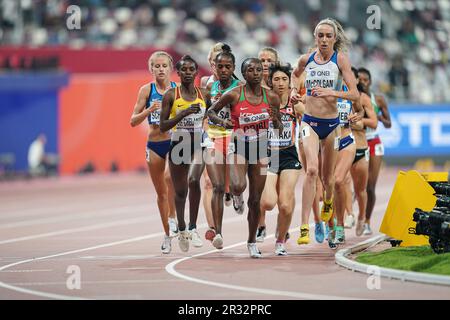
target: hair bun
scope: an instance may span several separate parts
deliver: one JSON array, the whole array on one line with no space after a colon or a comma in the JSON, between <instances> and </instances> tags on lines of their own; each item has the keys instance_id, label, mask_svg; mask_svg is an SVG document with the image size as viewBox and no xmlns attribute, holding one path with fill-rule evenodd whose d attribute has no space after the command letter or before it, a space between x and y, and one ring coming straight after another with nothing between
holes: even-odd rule
<instances>
[{"instance_id":1,"label":"hair bun","mask_svg":"<svg viewBox=\"0 0 450 320\"><path fill-rule=\"evenodd\" d=\"M223 44L222 47L222 51L225 52L231 52L231 47L229 45L225 44Z\"/></svg>"}]
</instances>

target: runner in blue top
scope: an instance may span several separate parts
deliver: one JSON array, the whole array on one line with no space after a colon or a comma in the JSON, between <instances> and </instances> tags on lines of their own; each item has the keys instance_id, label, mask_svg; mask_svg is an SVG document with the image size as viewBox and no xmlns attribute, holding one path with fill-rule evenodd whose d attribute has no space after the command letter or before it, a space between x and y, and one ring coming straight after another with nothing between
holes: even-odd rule
<instances>
[{"instance_id":1,"label":"runner in blue top","mask_svg":"<svg viewBox=\"0 0 450 320\"><path fill-rule=\"evenodd\" d=\"M167 154L169 150L170 142L170 134L166 132L164 133L160 132L159 122L162 98L165 91L171 88L176 87L176 83L170 81L170 77L173 66L172 57L167 53L162 51L158 51L153 53L149 59L149 68L154 78L154 82L146 84L140 88L137 101L134 107L130 122L133 127L137 126L147 119L149 124L149 129L147 146L146 151L146 160L149 172L157 194L157 202L165 233L164 240L161 247L162 252L166 254L170 253L171 249L171 245L170 236L175 237L178 232L177 224L175 216L174 193L170 175L166 162Z\"/></svg>"}]
</instances>

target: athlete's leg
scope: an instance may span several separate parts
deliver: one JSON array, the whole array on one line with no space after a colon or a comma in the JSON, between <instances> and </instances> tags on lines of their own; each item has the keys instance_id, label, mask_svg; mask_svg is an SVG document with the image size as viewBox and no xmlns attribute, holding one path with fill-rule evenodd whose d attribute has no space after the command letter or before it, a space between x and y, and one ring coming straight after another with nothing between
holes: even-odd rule
<instances>
[{"instance_id":1,"label":"athlete's leg","mask_svg":"<svg viewBox=\"0 0 450 320\"><path fill-rule=\"evenodd\" d=\"M189 164L182 164L176 165L171 161L169 161L169 166L170 172L172 179L172 183L174 187L175 195L175 204L177 216L179 230L183 232L186 228L185 220L184 218L185 204L188 192L188 182Z\"/></svg>"},{"instance_id":2,"label":"athlete's leg","mask_svg":"<svg viewBox=\"0 0 450 320\"><path fill-rule=\"evenodd\" d=\"M337 129L330 133L322 142L321 154L323 159L322 164L322 180L324 191L324 197L323 199L324 203L331 202L334 194L335 180L335 171L338 153L337 146L336 138L340 135L340 131L338 127Z\"/></svg>"},{"instance_id":3,"label":"athlete's leg","mask_svg":"<svg viewBox=\"0 0 450 320\"><path fill-rule=\"evenodd\" d=\"M248 208L249 208L247 220L248 220L248 231L249 229L248 243L255 243L256 239L256 232L257 230L260 212L260 206L261 196L265 186L266 178L266 174L265 169L267 168L268 160L267 158L259 160L257 164L250 164L248 167L249 191Z\"/></svg>"},{"instance_id":4,"label":"athlete's leg","mask_svg":"<svg viewBox=\"0 0 450 320\"><path fill-rule=\"evenodd\" d=\"M338 157L335 172L334 174L335 178L335 215L337 219L337 226L344 226L344 218L346 202L346 187L345 183L347 175L350 170L353 161L355 157L356 148L355 144L351 144L344 149L338 152Z\"/></svg>"},{"instance_id":5,"label":"athlete's leg","mask_svg":"<svg viewBox=\"0 0 450 320\"><path fill-rule=\"evenodd\" d=\"M214 228L214 223L212 206L213 192L213 185L209 176L209 173L205 170L203 173L204 180L203 195L203 206L205 213L207 223L210 228Z\"/></svg>"},{"instance_id":6,"label":"athlete's leg","mask_svg":"<svg viewBox=\"0 0 450 320\"><path fill-rule=\"evenodd\" d=\"M169 206L170 200L168 194L168 187L166 183L164 170L165 168L165 159L162 159L161 157L151 150L149 150L149 161L147 161L148 170L156 191L157 195L157 203L159 210L164 230L167 236L169 236L169 226L168 222L169 212Z\"/></svg>"},{"instance_id":7,"label":"athlete's leg","mask_svg":"<svg viewBox=\"0 0 450 320\"><path fill-rule=\"evenodd\" d=\"M319 138L312 128L306 123L302 122L301 126L302 134L302 141L305 158L304 166L306 169L306 176L303 184L302 195L302 208L301 223L302 225L309 224L309 220L310 214L313 204L316 191L316 187L318 176L318 162L319 142Z\"/></svg>"},{"instance_id":8,"label":"athlete's leg","mask_svg":"<svg viewBox=\"0 0 450 320\"><path fill-rule=\"evenodd\" d=\"M295 188L300 174L300 170L283 170L280 175L279 180L280 181L279 186L278 209L279 209L278 222L278 233L277 242L284 242L287 233L288 233L292 218L292 214L295 207ZM266 178L269 179L270 175ZM266 183L267 186L267 180Z\"/></svg>"},{"instance_id":9,"label":"athlete's leg","mask_svg":"<svg viewBox=\"0 0 450 320\"><path fill-rule=\"evenodd\" d=\"M214 226L217 234L222 234L222 225L224 205L225 179L226 164L225 163L224 155L214 149L210 148L211 149L207 149L207 172L211 182L213 190L211 205L213 217L213 224L209 227ZM213 161L220 156L223 159L220 161Z\"/></svg>"},{"instance_id":10,"label":"athlete's leg","mask_svg":"<svg viewBox=\"0 0 450 320\"><path fill-rule=\"evenodd\" d=\"M353 180L354 190L358 204L359 211L356 231L358 236L362 234L366 215L367 195L367 188L368 178L369 172L368 173L369 163L365 158L361 159L352 166L351 171L352 178Z\"/></svg>"},{"instance_id":11,"label":"athlete's leg","mask_svg":"<svg viewBox=\"0 0 450 320\"><path fill-rule=\"evenodd\" d=\"M200 202L201 196L201 188L200 183L201 177L205 167L205 164L203 160L203 149L197 149L194 153L192 162L189 169L188 181L189 189L189 198L190 216L189 229L197 228L196 227L197 220Z\"/></svg>"},{"instance_id":12,"label":"athlete's leg","mask_svg":"<svg viewBox=\"0 0 450 320\"><path fill-rule=\"evenodd\" d=\"M381 166L382 162L382 156L370 156L369 165L369 173L367 187L367 196L366 219L366 223L370 224L371 215L372 215L376 200L376 186Z\"/></svg>"},{"instance_id":13,"label":"athlete's leg","mask_svg":"<svg viewBox=\"0 0 450 320\"><path fill-rule=\"evenodd\" d=\"M175 201L175 193L170 173L168 161L165 161L166 165L165 166L165 172L164 177L166 182L168 193L169 218L176 218Z\"/></svg>"}]
</instances>

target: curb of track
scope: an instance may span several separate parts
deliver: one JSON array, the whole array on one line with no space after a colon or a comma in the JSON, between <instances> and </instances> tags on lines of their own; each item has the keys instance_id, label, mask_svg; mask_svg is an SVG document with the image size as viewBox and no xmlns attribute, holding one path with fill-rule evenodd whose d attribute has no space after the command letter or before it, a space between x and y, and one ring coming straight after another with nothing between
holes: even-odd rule
<instances>
[{"instance_id":1,"label":"curb of track","mask_svg":"<svg viewBox=\"0 0 450 320\"><path fill-rule=\"evenodd\" d=\"M350 270L372 275L374 272L373 265L365 264L357 262L348 258L348 256L366 249L390 238L383 234L371 238L365 241L359 243L351 247L339 250L335 255L335 263ZM390 279L398 279L402 281L408 281L431 284L450 286L450 276L437 275L424 273L407 271L395 269L380 267L376 266L376 270L379 275Z\"/></svg>"}]
</instances>

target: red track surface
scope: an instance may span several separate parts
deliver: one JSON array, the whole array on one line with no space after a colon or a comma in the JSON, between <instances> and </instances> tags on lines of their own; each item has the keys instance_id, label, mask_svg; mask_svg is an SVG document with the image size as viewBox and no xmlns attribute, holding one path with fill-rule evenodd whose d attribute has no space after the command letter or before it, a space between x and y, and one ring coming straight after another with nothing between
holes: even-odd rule
<instances>
[{"instance_id":1,"label":"red track surface","mask_svg":"<svg viewBox=\"0 0 450 320\"><path fill-rule=\"evenodd\" d=\"M245 244L247 233L246 216L237 216L231 207L225 207L223 232L225 249L219 252L206 240L202 248L191 248L187 254L180 252L176 238L172 242L172 254L162 255L159 250L163 234L156 202L156 195L148 175L127 175L93 176L16 182L0 184L0 299L86 298L91 299L322 299L450 299L449 287L420 284L382 278L380 290L369 290L366 286L368 275L348 271L334 263L334 252L325 244L315 243L312 231L312 244L305 246L297 246L298 227L287 245L289 256L279 257L274 255L274 240L272 236L259 246L264 258L259 260L250 259ZM373 231L378 230L397 175L397 169L385 168L381 174L377 191L378 198L373 219ZM66 285L68 266L77 265L81 271L81 290L69 290ZM299 226L302 177L297 186L297 202L292 227ZM276 209L267 214L268 233L273 235L276 220ZM355 236L353 230L346 230L348 246L364 240ZM199 230L202 236L206 229L203 208L199 215Z\"/></svg>"}]
</instances>

